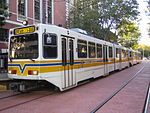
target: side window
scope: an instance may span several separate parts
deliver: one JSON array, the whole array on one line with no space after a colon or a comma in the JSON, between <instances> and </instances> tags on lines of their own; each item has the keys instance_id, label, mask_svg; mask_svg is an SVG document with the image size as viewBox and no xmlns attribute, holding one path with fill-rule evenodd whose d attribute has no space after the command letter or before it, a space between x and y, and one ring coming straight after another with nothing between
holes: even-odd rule
<instances>
[{"instance_id":1,"label":"side window","mask_svg":"<svg viewBox=\"0 0 150 113\"><path fill-rule=\"evenodd\" d=\"M102 58L102 45L101 44L97 44L97 58Z\"/></svg>"},{"instance_id":2,"label":"side window","mask_svg":"<svg viewBox=\"0 0 150 113\"><path fill-rule=\"evenodd\" d=\"M125 51L124 56L126 59L127 54L126 50L125 49L124 53Z\"/></svg>"},{"instance_id":3,"label":"side window","mask_svg":"<svg viewBox=\"0 0 150 113\"><path fill-rule=\"evenodd\" d=\"M128 59L129 52L130 51L126 50L126 56Z\"/></svg>"},{"instance_id":4,"label":"side window","mask_svg":"<svg viewBox=\"0 0 150 113\"><path fill-rule=\"evenodd\" d=\"M91 42L88 43L88 48L89 58L95 58L96 56L95 47L95 43Z\"/></svg>"},{"instance_id":5,"label":"side window","mask_svg":"<svg viewBox=\"0 0 150 113\"><path fill-rule=\"evenodd\" d=\"M112 58L113 56L113 52L112 47L109 47L109 58Z\"/></svg>"},{"instance_id":6,"label":"side window","mask_svg":"<svg viewBox=\"0 0 150 113\"><path fill-rule=\"evenodd\" d=\"M122 58L125 58L126 56L126 50L122 50Z\"/></svg>"},{"instance_id":7,"label":"side window","mask_svg":"<svg viewBox=\"0 0 150 113\"><path fill-rule=\"evenodd\" d=\"M46 58L56 58L57 56L57 36L54 34L47 33L43 34L43 57Z\"/></svg>"},{"instance_id":8,"label":"side window","mask_svg":"<svg viewBox=\"0 0 150 113\"><path fill-rule=\"evenodd\" d=\"M130 50L130 57L129 55L130 59L132 56L132 52Z\"/></svg>"},{"instance_id":9,"label":"side window","mask_svg":"<svg viewBox=\"0 0 150 113\"><path fill-rule=\"evenodd\" d=\"M119 50L120 49L116 48L116 58L119 58Z\"/></svg>"},{"instance_id":10,"label":"side window","mask_svg":"<svg viewBox=\"0 0 150 113\"><path fill-rule=\"evenodd\" d=\"M78 40L77 42L78 50L78 58L87 58L87 41L82 40Z\"/></svg>"}]
</instances>

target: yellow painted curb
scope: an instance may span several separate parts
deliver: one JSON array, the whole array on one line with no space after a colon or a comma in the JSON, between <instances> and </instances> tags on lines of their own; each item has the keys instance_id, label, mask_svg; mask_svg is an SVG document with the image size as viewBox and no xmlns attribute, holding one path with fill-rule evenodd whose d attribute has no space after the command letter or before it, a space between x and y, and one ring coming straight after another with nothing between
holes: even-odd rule
<instances>
[{"instance_id":1,"label":"yellow painted curb","mask_svg":"<svg viewBox=\"0 0 150 113\"><path fill-rule=\"evenodd\" d=\"M0 91L5 90L7 90L7 86L5 85L0 85Z\"/></svg>"}]
</instances>

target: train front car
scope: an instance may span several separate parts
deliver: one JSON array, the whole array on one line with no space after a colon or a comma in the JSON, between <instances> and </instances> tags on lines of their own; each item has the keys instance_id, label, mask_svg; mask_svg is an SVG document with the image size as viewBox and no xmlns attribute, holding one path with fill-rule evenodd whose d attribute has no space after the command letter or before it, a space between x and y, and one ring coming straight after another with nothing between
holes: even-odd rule
<instances>
[{"instance_id":1,"label":"train front car","mask_svg":"<svg viewBox=\"0 0 150 113\"><path fill-rule=\"evenodd\" d=\"M76 86L74 66L74 54L75 50L74 37L69 36L71 33L66 29L53 25L37 24L39 25L32 26L28 26L17 28L11 29L10 31L9 42L9 53L8 72L8 76L16 81L18 81L11 85L13 89L21 90L29 89L35 86L36 87L40 82L43 86L43 83L50 83L57 87L62 91ZM78 65L78 61L76 64Z\"/></svg>"},{"instance_id":2,"label":"train front car","mask_svg":"<svg viewBox=\"0 0 150 113\"><path fill-rule=\"evenodd\" d=\"M22 84L26 81L24 80L38 80L39 78L39 42L39 38L38 27L34 26L24 26L26 27L15 28L10 30L9 39L9 47L8 70L8 74L9 78L11 78L16 80L19 82L15 82L12 86L14 88L21 88L23 88L18 90L24 90L25 88L26 87ZM22 82L21 80L23 79L24 81ZM33 84L33 81L32 82Z\"/></svg>"},{"instance_id":3,"label":"train front car","mask_svg":"<svg viewBox=\"0 0 150 113\"><path fill-rule=\"evenodd\" d=\"M16 28L10 30L9 39L9 45L8 76L16 81L12 84L12 88L20 91L32 88L33 87L39 85L39 83L47 82L52 84L57 87L62 91L66 90L73 87L76 87L78 83L87 79L100 77L101 76L107 75L111 72L115 70L120 70L124 68L134 64L133 60L133 56L132 50L129 50L121 46L112 44L112 43L100 40L95 38L91 36L88 36L84 34L75 32L64 28L53 25L37 24L39 25L33 25ZM137 61L136 53L134 56Z\"/></svg>"}]
</instances>

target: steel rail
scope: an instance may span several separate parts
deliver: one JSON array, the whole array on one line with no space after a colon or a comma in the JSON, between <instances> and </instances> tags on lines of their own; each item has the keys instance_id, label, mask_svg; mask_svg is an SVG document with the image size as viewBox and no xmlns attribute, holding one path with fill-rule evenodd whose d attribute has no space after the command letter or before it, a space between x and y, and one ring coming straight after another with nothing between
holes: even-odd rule
<instances>
[{"instance_id":1,"label":"steel rail","mask_svg":"<svg viewBox=\"0 0 150 113\"><path fill-rule=\"evenodd\" d=\"M0 97L0 100L12 97L24 94L25 93L18 92L14 94L11 94L7 96Z\"/></svg>"},{"instance_id":2,"label":"steel rail","mask_svg":"<svg viewBox=\"0 0 150 113\"><path fill-rule=\"evenodd\" d=\"M50 95L56 94L56 92L50 92L49 94L43 95L39 97L34 98L23 102L19 102L13 105L0 109L0 112L5 110L13 108L27 103L40 99L46 97Z\"/></svg>"},{"instance_id":3,"label":"steel rail","mask_svg":"<svg viewBox=\"0 0 150 113\"><path fill-rule=\"evenodd\" d=\"M137 77L140 72L144 69L144 65L135 75L126 82L123 83L120 88L117 89L112 95L107 98L101 103L96 106L90 113L94 113L100 109L102 107L108 102L117 94L126 86L135 78Z\"/></svg>"},{"instance_id":4,"label":"steel rail","mask_svg":"<svg viewBox=\"0 0 150 113\"><path fill-rule=\"evenodd\" d=\"M149 83L147 92L145 101L143 109L143 112L141 113L147 113L148 109L149 102L150 96L150 83Z\"/></svg>"}]
</instances>

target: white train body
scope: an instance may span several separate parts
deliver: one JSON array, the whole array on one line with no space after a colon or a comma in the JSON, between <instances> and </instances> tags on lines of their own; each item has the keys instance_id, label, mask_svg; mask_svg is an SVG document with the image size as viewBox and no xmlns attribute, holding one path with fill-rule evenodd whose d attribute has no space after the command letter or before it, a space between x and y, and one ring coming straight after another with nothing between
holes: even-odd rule
<instances>
[{"instance_id":1,"label":"white train body","mask_svg":"<svg viewBox=\"0 0 150 113\"><path fill-rule=\"evenodd\" d=\"M58 87L61 91L77 86L78 82L91 78L96 78L100 76L104 76L115 70L120 70L131 65L138 63L140 60L140 55L139 53L121 46L89 36L73 31L60 27L52 25L39 24L37 25L29 26L11 29L9 37L9 54L8 73L9 77L13 79L32 80L45 80Z\"/></svg>"}]
</instances>

